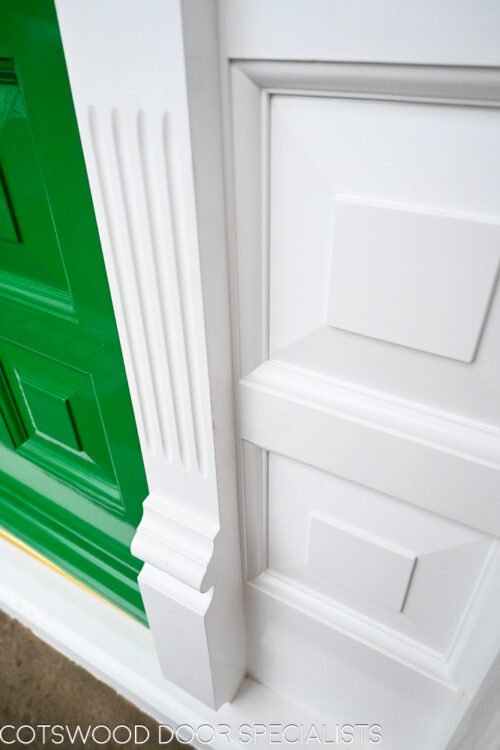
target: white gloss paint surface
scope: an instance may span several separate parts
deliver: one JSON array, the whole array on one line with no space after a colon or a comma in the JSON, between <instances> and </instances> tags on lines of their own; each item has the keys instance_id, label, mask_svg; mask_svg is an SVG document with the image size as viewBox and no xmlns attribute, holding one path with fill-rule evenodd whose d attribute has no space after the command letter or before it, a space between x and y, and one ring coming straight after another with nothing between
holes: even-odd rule
<instances>
[{"instance_id":1,"label":"white gloss paint surface","mask_svg":"<svg viewBox=\"0 0 500 750\"><path fill-rule=\"evenodd\" d=\"M0 539L0 560L3 574L0 583L1 608L30 628L41 638L110 686L159 722L175 729L182 724L187 724L183 738L190 739L190 727L196 730L204 724L222 728L224 746L240 749L239 729L244 723L301 722L308 726L321 721L319 717L249 679L245 679L233 702L216 711L206 706L166 679L161 673L151 631L130 617L56 572L3 539ZM191 744L198 748L222 746L217 740L209 744L195 740ZM268 747L266 739L257 735L257 746ZM228 740L226 727L232 728ZM167 738L170 734L165 730L162 738ZM202 740L208 736L201 731Z\"/></svg>"},{"instance_id":2,"label":"white gloss paint surface","mask_svg":"<svg viewBox=\"0 0 500 750\"><path fill-rule=\"evenodd\" d=\"M73 97L150 493L143 503L144 512L131 546L132 553L145 563L138 579L160 664L167 678L213 708L233 698L245 674L245 658L239 544L233 426L230 329L223 205L216 6L214 0L151 0L145 7L130 0L90 0L83 5L76 0L58 0L56 5Z\"/></svg>"},{"instance_id":3,"label":"white gloss paint surface","mask_svg":"<svg viewBox=\"0 0 500 750\"><path fill-rule=\"evenodd\" d=\"M489 218L392 203L383 204L340 195L335 199L334 239L331 264L331 280L327 318L328 324L345 330L466 362L473 360L496 280L500 255L500 222Z\"/></svg>"},{"instance_id":4,"label":"white gloss paint surface","mask_svg":"<svg viewBox=\"0 0 500 750\"><path fill-rule=\"evenodd\" d=\"M345 527L313 512L310 516L309 527L307 569L316 576L327 579L329 583L343 587L357 595L372 601L383 607L398 612L403 610L417 558L408 551L392 548L381 540L360 534L358 529Z\"/></svg>"},{"instance_id":5,"label":"white gloss paint surface","mask_svg":"<svg viewBox=\"0 0 500 750\"><path fill-rule=\"evenodd\" d=\"M230 69L236 232L233 246L238 273L239 425L242 449L247 584L246 603L248 662L251 676L317 711L378 716L388 727L383 748L446 748L476 690L494 667L500 645L498 571L500 452L498 241L498 151L494 147L499 127L500 71L433 66L423 55L419 68L401 62L390 64L337 61L334 43L328 63L304 62L306 45L287 37L286 24L276 35L276 58L238 61ZM260 57L265 33L250 24L243 35L225 2L223 23L228 51L236 44ZM281 42L297 52L283 62ZM259 4L253 20L267 13ZM343 25L331 5L331 18ZM389 60L396 44L386 46ZM419 37L415 27L405 37Z\"/></svg>"},{"instance_id":6,"label":"white gloss paint surface","mask_svg":"<svg viewBox=\"0 0 500 750\"><path fill-rule=\"evenodd\" d=\"M375 722L384 726L382 750L471 750L466 737L486 737L485 750L499 745L491 708L500 647L498 490L500 485L500 299L497 288L500 69L498 8L486 0L472 5L424 2L412 7L396 2L325 0L153 0L145 7L128 0L56 1L80 131L150 490L132 550L146 563L140 579L151 627L149 631L0 539L0 605L160 720L193 723ZM233 414L232 381L237 380L237 414ZM482 694L489 699L483 715L476 707ZM240 540L246 583L240 586Z\"/></svg>"}]
</instances>

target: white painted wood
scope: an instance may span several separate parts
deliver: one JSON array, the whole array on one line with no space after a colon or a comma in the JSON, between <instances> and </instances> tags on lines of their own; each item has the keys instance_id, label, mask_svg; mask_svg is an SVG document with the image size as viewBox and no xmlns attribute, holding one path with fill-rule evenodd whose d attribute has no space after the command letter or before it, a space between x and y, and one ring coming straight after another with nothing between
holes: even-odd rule
<instances>
[{"instance_id":1,"label":"white painted wood","mask_svg":"<svg viewBox=\"0 0 500 750\"><path fill-rule=\"evenodd\" d=\"M500 252L500 223L485 218L421 207L375 202L339 195L335 199L334 235L327 320L330 325L360 334L468 362L473 360L497 275Z\"/></svg>"},{"instance_id":2,"label":"white painted wood","mask_svg":"<svg viewBox=\"0 0 500 750\"><path fill-rule=\"evenodd\" d=\"M245 672L239 548L233 425L231 359L225 244L216 15L215 2L191 0L151 1L145 7L130 0L104 0L81 4L72 0L57 0L57 10L75 106L146 471L150 494L144 503L144 515L132 544L132 552L147 564L138 579L161 666L167 678L215 708L232 698Z\"/></svg>"},{"instance_id":3,"label":"white painted wood","mask_svg":"<svg viewBox=\"0 0 500 750\"><path fill-rule=\"evenodd\" d=\"M244 439L270 451L284 455L344 477L483 530L487 533L500 534L500 520L497 507L498 487L500 479L500 444L498 431L477 423L457 422L430 411L418 411L413 404L390 401L379 394L366 393L343 382L326 382L311 378L308 373L269 361L241 381L240 388L241 435Z\"/></svg>"},{"instance_id":4,"label":"white painted wood","mask_svg":"<svg viewBox=\"0 0 500 750\"><path fill-rule=\"evenodd\" d=\"M383 741L379 744L386 750L429 746L432 736L438 733L443 720L456 698L455 688L443 670L440 662L431 655L426 661L418 656L415 664L411 648L402 641L399 659L389 658L384 648L384 634L382 630L377 647L352 637L355 622L346 619L341 625L330 620L328 609L324 610L322 601L310 596L307 590L299 593L296 586L291 587L275 576L266 573L259 582L249 584L246 598L249 638L249 675L275 690L279 685L301 705L322 715L340 717L341 723L348 716L358 717L352 721L380 724L383 728Z\"/></svg>"},{"instance_id":5,"label":"white painted wood","mask_svg":"<svg viewBox=\"0 0 500 750\"><path fill-rule=\"evenodd\" d=\"M456 637L466 608L476 588L481 586L487 571L493 563L494 547L491 538L468 527L325 471L320 471L304 463L271 453L269 459L268 524L269 570L321 599L330 609L332 620L339 616L339 610L349 609L365 623L364 640L378 645L378 629L383 625L393 636L392 645L386 644L386 651L400 654L400 638L412 639L422 656L425 650L432 649L444 660ZM323 528L323 538L311 538L306 532L319 522ZM390 597L398 580L400 597L392 607ZM311 570L310 561L318 562L321 554L323 564ZM287 517L287 533L283 534L283 520ZM323 542L319 551L314 545Z\"/></svg>"},{"instance_id":6,"label":"white painted wood","mask_svg":"<svg viewBox=\"0 0 500 750\"><path fill-rule=\"evenodd\" d=\"M325 719L251 679L246 679L232 702L215 711L191 697L164 677L160 671L151 631L117 609L80 587L4 540L0 538L0 560L3 574L0 581L0 596L1 608L33 630L40 637L72 659L159 721L175 729L182 723L197 728L207 724L231 730L228 739L223 735L224 745L237 749L249 744L240 742L239 732L241 725L302 724L307 728L314 724L320 728L325 720L332 737L335 723L341 715L329 708ZM270 747L269 735L256 734L255 738L257 747ZM221 742L193 741L195 747L220 747ZM485 729L486 716L480 716L479 727ZM294 743L295 747L306 748L312 744ZM469 750L474 746L468 743L459 750ZM356 685L357 692L365 680L365 676ZM472 721L466 725L472 733Z\"/></svg>"},{"instance_id":7,"label":"white painted wood","mask_svg":"<svg viewBox=\"0 0 500 750\"><path fill-rule=\"evenodd\" d=\"M491 376L492 369L500 368L500 353L496 344L500 321L500 296L494 292L472 368L443 356L432 355L328 326L328 307L335 255L335 206L338 195L357 195L379 203L420 206L437 213L465 214L489 222L498 222L499 214L495 188L500 159L492 146L500 125L500 113L490 107L431 106L421 103L345 99L344 92L341 97L273 96L269 144L271 168L270 252L266 252L270 269L270 352L273 357L327 377L362 386L398 398L496 426L500 425L500 397ZM392 272L382 263L365 270L358 262L359 279L369 284L367 289L354 286L350 275L346 280L346 301L354 299L356 314L352 321L364 326L362 333L407 335L408 343L419 345L418 337L433 335L435 344L442 345L459 336L460 315L470 315L472 350L496 273L491 267L486 289L476 312L470 295L455 282L468 282L456 264L452 278L444 284L440 270L445 258L442 246L440 264L435 250L432 254L433 272L423 286L418 286L414 265L401 248L398 258L405 258L402 274L396 274L400 283L412 289L411 295L391 290ZM479 269L485 247L483 242L472 244L470 253ZM388 328L384 311L393 305L401 308ZM367 75L357 83L358 90L374 89L374 80ZM419 321L404 316L411 302L419 307ZM333 66L330 82L336 90L339 72ZM438 307L432 285L443 288ZM398 92L403 91L403 76L394 76ZM429 249L423 248L417 255L423 265ZM418 288L426 297L417 302ZM464 94L468 100L472 92L464 87ZM385 86L393 79L386 75ZM444 315L428 315L427 310ZM469 180L467 170L475 175Z\"/></svg>"},{"instance_id":8,"label":"white painted wood","mask_svg":"<svg viewBox=\"0 0 500 750\"><path fill-rule=\"evenodd\" d=\"M458 7L452 0L440 0L439 4L425 0L409 8L395 0L385 0L382 8L378 0L351 0L348 5L338 0L263 0L236 3L231 0L222 0L220 4L221 34L225 41L225 54L228 59L343 61L391 62L421 64L487 66L500 64L498 37L500 9L487 0L480 0L474 3L474 12L469 4ZM416 77L421 73L415 70Z\"/></svg>"},{"instance_id":9,"label":"white painted wood","mask_svg":"<svg viewBox=\"0 0 500 750\"><path fill-rule=\"evenodd\" d=\"M382 607L398 612L403 610L417 559L410 551L390 547L381 540L364 535L355 527L350 528L341 526L337 522L313 512L310 516L306 567L312 574L325 579L333 586L339 586Z\"/></svg>"},{"instance_id":10,"label":"white painted wood","mask_svg":"<svg viewBox=\"0 0 500 750\"><path fill-rule=\"evenodd\" d=\"M113 606L64 577L3 539L0 539L0 563L3 575L0 580L0 607L30 628L41 638L92 673L158 721L169 726L174 731L182 725L181 738L198 748L215 747L241 748L248 745L248 731L252 731L252 745L262 748L269 747L269 733L253 732L253 726L278 723L282 726L303 723L306 728L314 723L321 727L321 718L250 679L245 679L234 700L216 711L190 696L183 690L165 678L160 669L151 631ZM150 746L158 745L158 737L151 737ZM166 729L162 736L166 747L169 733ZM329 719L329 729L333 732L334 719ZM200 733L192 739L191 728ZM209 732L206 725L215 729L215 735ZM309 745L294 743L298 749Z\"/></svg>"},{"instance_id":11,"label":"white painted wood","mask_svg":"<svg viewBox=\"0 0 500 750\"><path fill-rule=\"evenodd\" d=\"M167 676L209 705L219 706L233 695L244 672L303 707L295 714L383 724L383 750L444 749L488 679L500 648L498 513L500 434L500 297L494 285L498 252L486 235L498 224L499 30L497 11L485 0L471 7L424 2L412 8L391 1L344 4L322 0L218 0L150 0L147 10L133 2L56 0L69 71L151 493L132 549L145 562L141 585L160 662ZM233 304L239 407L236 419L241 446L247 660L243 648L227 277L236 276ZM368 226L364 214L341 242L342 272L353 288L336 308L335 293L346 288L335 273L335 202L343 194L383 208L384 226ZM369 600L368 548L379 555L407 549L418 559L407 588L387 575L378 583L375 602ZM376 294L365 300L356 272L367 261L366 235L383 238L392 277L371 266ZM411 257L419 260L410 294L401 294L405 268L394 241L404 231L412 236ZM231 263L227 274L222 183L222 132ZM352 577L328 571L325 563L351 560ZM242 713L223 707L231 722L257 717L246 703ZM221 129L217 65L220 51L224 125ZM358 232L358 269L345 249ZM394 321L395 287L407 315ZM439 233L439 251L415 252ZM125 651L112 649L114 675ZM259 720L265 722L276 703L271 697ZM460 269L440 295L455 260ZM105 646L113 642L108 631L95 636ZM271 696L266 687L251 688L252 695ZM120 677L129 684L143 666ZM336 542L345 545L330 554L332 528ZM151 682L140 682L140 690L152 695ZM416 226L408 206L422 212ZM410 327L408 307L419 311ZM93 661L105 660L100 645Z\"/></svg>"},{"instance_id":12,"label":"white painted wood","mask_svg":"<svg viewBox=\"0 0 500 750\"><path fill-rule=\"evenodd\" d=\"M500 744L500 715L498 711L498 707L500 700L500 656L497 656L473 701L462 717L461 721L448 745L446 745L447 750L468 750L472 748L480 748L486 750L496 750Z\"/></svg>"},{"instance_id":13,"label":"white painted wood","mask_svg":"<svg viewBox=\"0 0 500 750\"><path fill-rule=\"evenodd\" d=\"M341 8L338 3L240 3L221 1L220 22L227 123L228 201L234 200L233 260L237 278L236 322L239 369L239 432L242 439L248 665L251 676L319 712L376 716L388 727L382 747L444 749L500 647L498 568L498 508L500 437L499 355L500 300L497 288L498 165L495 144L499 127L500 79L498 64L498 29L492 33L485 3L477 15L459 15L462 43L447 28L452 6L441 4L429 33L427 5L406 12L390 3ZM400 590L380 562L377 577L365 542L368 538L376 560L380 550L405 550L418 559L400 612ZM338 200L363 203L356 215L335 217ZM486 49L475 43L472 28L482 26ZM382 264L369 252L376 243L386 255ZM415 272L405 291L406 259ZM408 237L405 259L398 252L401 236ZM366 593L375 578L373 600Z\"/></svg>"}]
</instances>

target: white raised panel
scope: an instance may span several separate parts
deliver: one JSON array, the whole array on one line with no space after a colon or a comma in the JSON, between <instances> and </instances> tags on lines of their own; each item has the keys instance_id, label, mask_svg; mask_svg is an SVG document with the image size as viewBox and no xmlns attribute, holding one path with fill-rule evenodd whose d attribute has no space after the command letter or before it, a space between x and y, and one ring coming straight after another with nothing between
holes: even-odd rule
<instances>
[{"instance_id":1,"label":"white raised panel","mask_svg":"<svg viewBox=\"0 0 500 750\"><path fill-rule=\"evenodd\" d=\"M269 457L268 533L269 569L310 594L319 596L333 608L332 623L336 621L336 608L346 608L353 613L353 619L368 618L374 627L382 625L392 631L396 640L402 635L445 655L450 647L462 620L471 604L489 558L493 542L489 536L369 488L270 452ZM378 636L371 635L375 644Z\"/></svg>"},{"instance_id":2,"label":"white raised panel","mask_svg":"<svg viewBox=\"0 0 500 750\"><path fill-rule=\"evenodd\" d=\"M500 368L500 299L496 277L500 245L500 214L496 188L500 159L495 144L500 127L500 112L493 108L309 95L279 95L271 97L269 135L270 183L268 260L269 266L269 344L271 358L329 378L492 425L500 425L500 380L491 374Z\"/></svg>"},{"instance_id":3,"label":"white raised panel","mask_svg":"<svg viewBox=\"0 0 500 750\"><path fill-rule=\"evenodd\" d=\"M335 203L335 228L331 267L331 281L327 318L329 325L379 339L468 362L473 359L497 273L500 250L500 224L485 217L451 213L423 207L380 203L353 197L337 196Z\"/></svg>"},{"instance_id":4,"label":"white raised panel","mask_svg":"<svg viewBox=\"0 0 500 750\"><path fill-rule=\"evenodd\" d=\"M415 555L408 551L393 547L383 540L363 534L359 529L346 527L313 511L310 516L306 567L313 574L328 581L332 586L339 586L381 606L397 612L403 609L416 561Z\"/></svg>"}]
</instances>

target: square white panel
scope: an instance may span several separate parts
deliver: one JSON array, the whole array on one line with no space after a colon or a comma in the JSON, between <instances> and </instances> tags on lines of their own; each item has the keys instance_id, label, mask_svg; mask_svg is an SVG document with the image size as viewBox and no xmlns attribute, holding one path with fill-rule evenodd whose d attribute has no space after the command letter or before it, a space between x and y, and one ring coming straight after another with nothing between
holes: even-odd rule
<instances>
[{"instance_id":1,"label":"square white panel","mask_svg":"<svg viewBox=\"0 0 500 750\"><path fill-rule=\"evenodd\" d=\"M360 334L468 362L473 359L497 272L500 250L500 224L490 220L420 207L372 202L338 195L335 204L335 228L328 315L330 325Z\"/></svg>"},{"instance_id":2,"label":"square white panel","mask_svg":"<svg viewBox=\"0 0 500 750\"><path fill-rule=\"evenodd\" d=\"M489 537L470 528L377 491L299 462L271 453L269 457L269 527L268 536L269 568L310 591L381 623L422 643L445 653L472 598L492 543Z\"/></svg>"},{"instance_id":3,"label":"square white panel","mask_svg":"<svg viewBox=\"0 0 500 750\"><path fill-rule=\"evenodd\" d=\"M331 584L346 588L354 593L383 607L400 613L403 609L416 561L415 555L406 550L396 548L383 540L361 533L359 529L346 527L314 512L310 515L307 568L318 577L325 579Z\"/></svg>"},{"instance_id":4,"label":"square white panel","mask_svg":"<svg viewBox=\"0 0 500 750\"><path fill-rule=\"evenodd\" d=\"M269 338L271 358L320 375L491 425L500 426L500 348L500 297L496 281L500 249L500 214L498 194L500 113L496 109L419 103L275 95L271 104L270 144Z\"/></svg>"}]
</instances>

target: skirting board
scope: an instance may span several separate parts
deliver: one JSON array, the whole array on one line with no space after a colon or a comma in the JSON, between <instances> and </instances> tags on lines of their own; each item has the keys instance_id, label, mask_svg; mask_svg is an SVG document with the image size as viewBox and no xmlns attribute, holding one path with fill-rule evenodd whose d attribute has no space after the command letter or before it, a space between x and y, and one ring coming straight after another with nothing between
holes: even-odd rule
<instances>
[{"instance_id":1,"label":"skirting board","mask_svg":"<svg viewBox=\"0 0 500 750\"><path fill-rule=\"evenodd\" d=\"M322 725L321 719L250 679L244 681L234 701L215 711L197 701L165 679L160 672L150 631L132 618L58 573L0 537L0 608L30 628L42 639L93 674L161 723L175 729L183 723L195 729L203 725L230 727L229 741L223 738L224 747L242 748L246 745L238 741L240 726L249 725L253 733L255 725L285 724ZM269 737L258 735L252 746L269 747ZM190 742L198 748L220 747L216 740L212 743L205 742L203 734L203 742Z\"/></svg>"}]
</instances>

